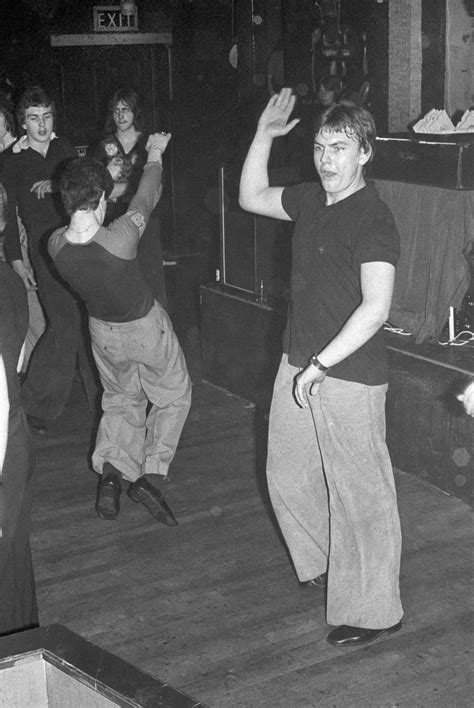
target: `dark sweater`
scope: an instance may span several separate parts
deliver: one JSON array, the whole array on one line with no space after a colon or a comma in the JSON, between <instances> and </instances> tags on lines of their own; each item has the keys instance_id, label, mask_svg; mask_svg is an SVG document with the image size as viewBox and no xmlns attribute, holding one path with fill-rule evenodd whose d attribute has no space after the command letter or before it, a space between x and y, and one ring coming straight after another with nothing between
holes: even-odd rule
<instances>
[{"instance_id":1,"label":"dark sweater","mask_svg":"<svg viewBox=\"0 0 474 708\"><path fill-rule=\"evenodd\" d=\"M2 164L0 172L0 180L6 189L8 204L8 216L4 234L4 245L5 255L8 261L22 260L21 248L16 213L17 208L27 233L30 252L34 265L41 246L41 239L48 236L52 231L67 220L60 202L59 193L47 194L39 200L35 192L31 192L31 187L36 181L51 180L56 191L61 169L67 161L75 156L75 150L67 140L55 137L50 143L45 157L31 147L16 153L9 151L2 154Z\"/></svg>"},{"instance_id":2,"label":"dark sweater","mask_svg":"<svg viewBox=\"0 0 474 708\"><path fill-rule=\"evenodd\" d=\"M107 227L100 227L93 237L86 243L73 243L66 238L66 228L59 229L52 236L48 245L49 252L60 275L85 302L90 316L107 322L128 322L144 317L152 307L154 299L140 269L137 258L137 247L147 221L158 199L161 174L161 167L156 163L146 164L137 193L131 202L127 213L115 220Z\"/></svg>"}]
</instances>

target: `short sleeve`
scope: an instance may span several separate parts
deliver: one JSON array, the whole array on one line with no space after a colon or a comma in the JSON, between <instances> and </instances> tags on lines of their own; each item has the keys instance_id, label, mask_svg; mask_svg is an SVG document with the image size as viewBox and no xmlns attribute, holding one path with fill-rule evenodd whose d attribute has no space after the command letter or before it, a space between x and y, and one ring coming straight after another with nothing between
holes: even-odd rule
<instances>
[{"instance_id":1,"label":"short sleeve","mask_svg":"<svg viewBox=\"0 0 474 708\"><path fill-rule=\"evenodd\" d=\"M358 235L353 246L353 264L359 267L362 263L373 262L387 262L396 267L400 254L400 239L394 219L389 209L383 202L379 201L375 210L369 210L360 227L357 231Z\"/></svg>"},{"instance_id":2,"label":"short sleeve","mask_svg":"<svg viewBox=\"0 0 474 708\"><path fill-rule=\"evenodd\" d=\"M296 221L299 217L306 200L314 198L319 188L313 183L300 183L300 184L284 187L281 199L283 208L292 221Z\"/></svg>"}]
</instances>

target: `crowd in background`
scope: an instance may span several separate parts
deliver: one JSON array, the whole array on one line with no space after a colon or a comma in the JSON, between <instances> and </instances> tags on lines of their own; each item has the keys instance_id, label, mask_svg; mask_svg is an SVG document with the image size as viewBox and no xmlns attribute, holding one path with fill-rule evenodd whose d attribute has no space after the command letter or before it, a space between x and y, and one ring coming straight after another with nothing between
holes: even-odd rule
<instances>
[{"instance_id":1,"label":"crowd in background","mask_svg":"<svg viewBox=\"0 0 474 708\"><path fill-rule=\"evenodd\" d=\"M169 526L179 524L160 489L174 456L191 401L191 384L184 357L168 316L160 240L160 222L154 213L162 192L163 154L172 136L168 133L146 135L141 129L138 98L132 90L122 89L111 98L104 136L91 157L79 157L68 139L55 134L56 112L54 103L41 86L31 86L22 93L14 107L9 93L0 93L0 225L3 238L0 278L0 622L0 635L36 626L38 622L29 539L33 461L32 434L46 435L49 423L61 415L70 396L75 377L80 378L92 413L101 402L102 414L91 464L99 478L95 511L102 520L117 519L123 480L128 483L128 497L144 506L157 521Z\"/></svg>"}]
</instances>

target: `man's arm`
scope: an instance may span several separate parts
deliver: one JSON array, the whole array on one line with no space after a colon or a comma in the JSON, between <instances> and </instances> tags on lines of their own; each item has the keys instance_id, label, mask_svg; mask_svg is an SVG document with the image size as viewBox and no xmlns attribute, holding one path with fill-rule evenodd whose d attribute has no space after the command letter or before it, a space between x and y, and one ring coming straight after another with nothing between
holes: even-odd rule
<instances>
[{"instance_id":1,"label":"man's arm","mask_svg":"<svg viewBox=\"0 0 474 708\"><path fill-rule=\"evenodd\" d=\"M57 145L60 152L60 157L55 172L51 178L47 178L33 183L30 189L31 192L35 192L38 199L44 199L47 194L60 193L59 178L59 173L65 162L77 156L76 151L72 145L68 140L54 137L54 147Z\"/></svg>"},{"instance_id":2,"label":"man's arm","mask_svg":"<svg viewBox=\"0 0 474 708\"><path fill-rule=\"evenodd\" d=\"M10 264L15 260L22 260L22 256L20 238L17 220L17 199L16 186L18 181L15 173L14 156L10 154L6 154L1 176L2 183L4 188L6 200L6 206L4 210L5 227L3 232L4 240L4 250L6 259Z\"/></svg>"},{"instance_id":3,"label":"man's arm","mask_svg":"<svg viewBox=\"0 0 474 708\"><path fill-rule=\"evenodd\" d=\"M268 176L268 162L273 139L277 137L286 135L300 120L294 119L288 123L289 118L294 107L295 99L289 88L284 88L279 93L271 97L259 120L256 133L248 152L242 171L240 183L239 203L242 208L253 213L284 220L290 220L281 203L282 187L270 187Z\"/></svg>"},{"instance_id":4,"label":"man's arm","mask_svg":"<svg viewBox=\"0 0 474 708\"><path fill-rule=\"evenodd\" d=\"M162 189L161 181L162 169L162 155L166 148L171 137L171 133L157 133L151 135L148 139L146 147L148 154L147 162L136 193L130 203L127 213L135 212L139 212L143 218L145 226L151 214L161 195ZM143 233L144 227L139 234Z\"/></svg>"},{"instance_id":5,"label":"man's arm","mask_svg":"<svg viewBox=\"0 0 474 708\"><path fill-rule=\"evenodd\" d=\"M361 264L361 283L362 301L349 318L338 333L327 345L322 351L316 352L321 363L326 367L333 367L363 346L380 328L388 318L391 304L394 284L395 272L394 266L387 262L370 262ZM304 408L308 406L307 395L315 393L315 385L322 383L326 374L310 363L306 368L296 376L295 397L299 405Z\"/></svg>"},{"instance_id":6,"label":"man's arm","mask_svg":"<svg viewBox=\"0 0 474 708\"><path fill-rule=\"evenodd\" d=\"M36 281L32 270L23 260L21 245L20 232L18 223L17 212L18 199L16 189L18 180L15 174L15 170L13 162L15 158L8 154L5 159L5 164L2 174L2 183L6 194L5 225L3 232L4 239L3 246L5 257L7 261L15 272L20 276L24 284L27 289L36 289Z\"/></svg>"}]
</instances>

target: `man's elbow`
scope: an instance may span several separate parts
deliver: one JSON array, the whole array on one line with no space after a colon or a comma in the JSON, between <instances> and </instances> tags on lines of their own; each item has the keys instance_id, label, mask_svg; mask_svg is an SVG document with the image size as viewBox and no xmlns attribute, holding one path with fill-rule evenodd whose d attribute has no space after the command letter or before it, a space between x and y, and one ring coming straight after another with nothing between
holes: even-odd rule
<instances>
[{"instance_id":1,"label":"man's elbow","mask_svg":"<svg viewBox=\"0 0 474 708\"><path fill-rule=\"evenodd\" d=\"M387 320L389 316L390 310L390 306L385 303L375 303L367 307L366 312L366 321L371 330L377 331Z\"/></svg>"},{"instance_id":2,"label":"man's elbow","mask_svg":"<svg viewBox=\"0 0 474 708\"><path fill-rule=\"evenodd\" d=\"M376 308L372 313L372 317L374 328L378 329L383 326L388 319L390 311L390 307L382 306Z\"/></svg>"},{"instance_id":3,"label":"man's elbow","mask_svg":"<svg viewBox=\"0 0 474 708\"><path fill-rule=\"evenodd\" d=\"M259 194L247 194L240 192L239 195L239 206L244 210L255 214L268 215L268 204L266 199L263 195Z\"/></svg>"},{"instance_id":4,"label":"man's elbow","mask_svg":"<svg viewBox=\"0 0 474 708\"><path fill-rule=\"evenodd\" d=\"M238 203L239 201L239 206L246 211L247 211L251 212L255 210L252 207L252 198L241 191L239 193Z\"/></svg>"}]
</instances>

